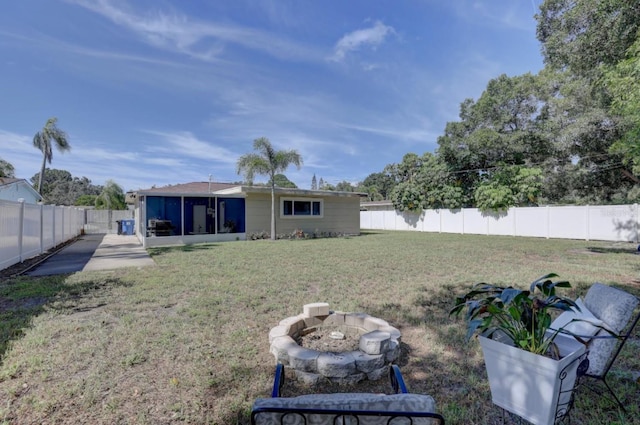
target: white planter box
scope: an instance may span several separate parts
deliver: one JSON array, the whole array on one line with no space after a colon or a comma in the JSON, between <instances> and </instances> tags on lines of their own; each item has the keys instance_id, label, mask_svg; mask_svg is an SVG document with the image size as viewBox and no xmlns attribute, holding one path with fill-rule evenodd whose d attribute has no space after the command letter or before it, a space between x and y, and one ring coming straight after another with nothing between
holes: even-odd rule
<instances>
[{"instance_id":1,"label":"white planter box","mask_svg":"<svg viewBox=\"0 0 640 425\"><path fill-rule=\"evenodd\" d=\"M491 390L493 403L507 410L536 425L554 424L558 405L563 406L569 402L575 382L577 369L579 364L578 357L585 353L586 347L571 337L557 336L556 341L564 358L560 360L554 360L548 357L534 354L512 346L480 336L480 342L482 347ZM561 382L560 375L565 368L568 375Z\"/></svg>"}]
</instances>

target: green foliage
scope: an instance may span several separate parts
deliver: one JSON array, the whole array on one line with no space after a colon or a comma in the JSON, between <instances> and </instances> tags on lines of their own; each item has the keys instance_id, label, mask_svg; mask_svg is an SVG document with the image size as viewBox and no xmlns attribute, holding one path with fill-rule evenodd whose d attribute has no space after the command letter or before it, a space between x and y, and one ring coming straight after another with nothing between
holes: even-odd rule
<instances>
[{"instance_id":1,"label":"green foliage","mask_svg":"<svg viewBox=\"0 0 640 425\"><path fill-rule=\"evenodd\" d=\"M525 206L536 205L538 196L542 188L542 170L538 168L529 168L518 166L502 166L491 173L490 177L483 181L476 189L474 194L477 208L484 212L487 211L504 211L513 206Z\"/></svg>"},{"instance_id":2,"label":"green foliage","mask_svg":"<svg viewBox=\"0 0 640 425\"><path fill-rule=\"evenodd\" d=\"M9 178L14 178L15 176L15 172L14 168L12 164L0 158L0 178L4 177Z\"/></svg>"},{"instance_id":3,"label":"green foliage","mask_svg":"<svg viewBox=\"0 0 640 425\"><path fill-rule=\"evenodd\" d=\"M297 188L297 185L289 180L284 174L276 174L274 177L274 182L276 187L287 188ZM266 184L271 187L271 180Z\"/></svg>"},{"instance_id":4,"label":"green foliage","mask_svg":"<svg viewBox=\"0 0 640 425\"><path fill-rule=\"evenodd\" d=\"M80 195L76 200L74 204L74 205L79 206L95 206L97 195L93 195L83 194L85 195Z\"/></svg>"},{"instance_id":5,"label":"green foliage","mask_svg":"<svg viewBox=\"0 0 640 425\"><path fill-rule=\"evenodd\" d=\"M418 212L423 210L425 202L423 192L421 187L415 183L411 182L401 182L393 190L391 194L391 199L396 210Z\"/></svg>"},{"instance_id":6,"label":"green foliage","mask_svg":"<svg viewBox=\"0 0 640 425\"><path fill-rule=\"evenodd\" d=\"M538 75L526 74L515 76L501 75L489 81L478 100L467 99L460 104L459 121L447 123L434 156L407 153L399 164L388 164L381 173L372 174L357 189L369 194L369 200L391 199L399 211L418 211L424 208L444 208L477 207L484 211L506 209L510 207L546 203L598 204L637 202L640 188L640 10L637 0L544 0L537 16L537 36L542 46L546 66Z\"/></svg>"},{"instance_id":7,"label":"green foliage","mask_svg":"<svg viewBox=\"0 0 640 425\"><path fill-rule=\"evenodd\" d=\"M100 193L95 200L95 205L96 209L101 209L122 210L126 209L125 195L123 189L114 181L110 179L105 184Z\"/></svg>"},{"instance_id":8,"label":"green foliage","mask_svg":"<svg viewBox=\"0 0 640 425\"><path fill-rule=\"evenodd\" d=\"M594 82L600 74L599 65L614 64L623 59L628 48L636 40L637 32L640 27L640 9L636 0L545 0L540 7L540 12L536 17L538 21L537 36L542 45L542 50L545 62L550 67L556 69L567 69L576 75L587 77Z\"/></svg>"},{"instance_id":9,"label":"green foliage","mask_svg":"<svg viewBox=\"0 0 640 425\"><path fill-rule=\"evenodd\" d=\"M387 173L383 172L373 173L366 177L358 186L358 191L361 192L368 193L368 201L377 201L390 199L391 192L395 186L396 183L393 177Z\"/></svg>"},{"instance_id":10,"label":"green foliage","mask_svg":"<svg viewBox=\"0 0 640 425\"><path fill-rule=\"evenodd\" d=\"M343 180L336 185L335 188L336 191L353 192L355 191L355 189L351 183L345 180Z\"/></svg>"},{"instance_id":11,"label":"green foliage","mask_svg":"<svg viewBox=\"0 0 640 425\"><path fill-rule=\"evenodd\" d=\"M397 183L391 192L390 197L396 209L403 211L412 211L417 212L427 208L437 209L442 208L454 209L462 207L465 203L466 196L456 175L450 172L445 164L436 156L430 153L426 153L421 156L411 153L404 156L401 163L387 166L386 170Z\"/></svg>"},{"instance_id":12,"label":"green foliage","mask_svg":"<svg viewBox=\"0 0 640 425\"><path fill-rule=\"evenodd\" d=\"M566 281L553 281L552 279L558 277L554 272L543 276L531 283L529 290L522 290L511 286L507 287L484 283L475 284L471 290L462 296L456 298L455 305L450 311L450 315L459 315L462 310L466 309L465 318L468 324L467 333L467 340L477 333L490 338L493 334L497 332L511 340L515 346L527 351L538 354L547 354L553 346L553 342L560 330L550 332L549 328L552 322L551 311L566 311L578 306L570 299L556 295L556 288L568 288L572 286Z\"/></svg>"},{"instance_id":13,"label":"green foliage","mask_svg":"<svg viewBox=\"0 0 640 425\"><path fill-rule=\"evenodd\" d=\"M101 192L102 187L97 185L93 185L89 179L85 177L73 177L70 172L65 170L53 169L48 169L42 182L42 189L41 193L44 199L45 203L59 205L75 205L78 198L83 195L97 195ZM40 173L37 173L30 179L33 184L37 184L40 179Z\"/></svg>"},{"instance_id":14,"label":"green foliage","mask_svg":"<svg viewBox=\"0 0 640 425\"><path fill-rule=\"evenodd\" d=\"M611 152L623 155L624 164L631 167L632 173L636 176L640 175L640 32L636 41L628 50L626 58L618 63L613 67L609 67L605 74L604 82L612 97L611 108L612 112L622 117L626 126L624 135L612 145Z\"/></svg>"},{"instance_id":15,"label":"green foliage","mask_svg":"<svg viewBox=\"0 0 640 425\"><path fill-rule=\"evenodd\" d=\"M259 153L251 153L243 155L238 159L237 166L237 174L244 174L246 182L252 182L256 174L268 176L272 186L275 181L275 175L285 171L292 164L299 168L302 163L302 159L296 150L280 151L276 151L267 138L262 137L254 140L253 149Z\"/></svg>"}]
</instances>

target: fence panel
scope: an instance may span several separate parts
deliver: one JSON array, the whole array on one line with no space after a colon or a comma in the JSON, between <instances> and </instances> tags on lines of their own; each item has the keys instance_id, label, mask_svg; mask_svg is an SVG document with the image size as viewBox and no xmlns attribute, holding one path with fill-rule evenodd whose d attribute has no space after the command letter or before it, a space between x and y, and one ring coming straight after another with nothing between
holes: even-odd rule
<instances>
[{"instance_id":1,"label":"fence panel","mask_svg":"<svg viewBox=\"0 0 640 425\"><path fill-rule=\"evenodd\" d=\"M33 257L41 253L41 240L40 236L41 232L41 206L39 205L24 203L23 231L21 254L21 258L25 259Z\"/></svg>"},{"instance_id":2,"label":"fence panel","mask_svg":"<svg viewBox=\"0 0 640 425\"><path fill-rule=\"evenodd\" d=\"M131 219L135 219L135 210L86 210L85 212L86 216L84 230L86 234L95 233L108 233L113 234L117 233L118 229L117 221Z\"/></svg>"},{"instance_id":3,"label":"fence panel","mask_svg":"<svg viewBox=\"0 0 640 425\"><path fill-rule=\"evenodd\" d=\"M20 248L21 228L20 219L22 208L21 203L0 200L0 268L5 268L20 261Z\"/></svg>"},{"instance_id":4,"label":"fence panel","mask_svg":"<svg viewBox=\"0 0 640 425\"><path fill-rule=\"evenodd\" d=\"M482 214L479 210L475 209L467 208L469 209L463 209L464 219L464 234L488 234L488 224L487 217Z\"/></svg>"},{"instance_id":5,"label":"fence panel","mask_svg":"<svg viewBox=\"0 0 640 425\"><path fill-rule=\"evenodd\" d=\"M640 210L637 204L632 205L588 206L556 206L513 208L501 214L485 214L476 209L450 210L424 210L421 215L415 214L399 213L395 211L360 211L362 229L401 230L471 234L504 235L572 239L638 242L640 237Z\"/></svg>"},{"instance_id":6,"label":"fence panel","mask_svg":"<svg viewBox=\"0 0 640 425\"><path fill-rule=\"evenodd\" d=\"M42 205L42 220L43 218L42 227L43 230L42 235L42 252L47 251L55 246L54 238L55 234L54 220L55 212L55 206L49 205Z\"/></svg>"},{"instance_id":7,"label":"fence panel","mask_svg":"<svg viewBox=\"0 0 640 425\"><path fill-rule=\"evenodd\" d=\"M423 216L423 223L422 230L428 232L440 232L441 228L440 223L441 223L440 212L435 210L425 210Z\"/></svg>"},{"instance_id":8,"label":"fence panel","mask_svg":"<svg viewBox=\"0 0 640 425\"><path fill-rule=\"evenodd\" d=\"M0 269L4 269L27 259L38 255L80 234L84 220L84 212L81 208L30 204L19 202L0 200Z\"/></svg>"},{"instance_id":9,"label":"fence panel","mask_svg":"<svg viewBox=\"0 0 640 425\"><path fill-rule=\"evenodd\" d=\"M513 236L515 232L515 213L513 208L503 213L492 213L486 214L487 219L488 223L488 234L490 235Z\"/></svg>"},{"instance_id":10,"label":"fence panel","mask_svg":"<svg viewBox=\"0 0 640 425\"><path fill-rule=\"evenodd\" d=\"M612 234L615 235L616 240L625 241L638 241L638 224L637 207L633 205L624 205L620 206L590 206L589 211L588 232L589 238L597 240Z\"/></svg>"},{"instance_id":11,"label":"fence panel","mask_svg":"<svg viewBox=\"0 0 640 425\"><path fill-rule=\"evenodd\" d=\"M448 233L464 233L464 228L463 215L462 210L458 209L456 210L440 210L441 228L441 232Z\"/></svg>"},{"instance_id":12,"label":"fence panel","mask_svg":"<svg viewBox=\"0 0 640 425\"><path fill-rule=\"evenodd\" d=\"M63 237L64 233L64 209L56 206L54 209L54 246L59 244L64 241Z\"/></svg>"},{"instance_id":13,"label":"fence panel","mask_svg":"<svg viewBox=\"0 0 640 425\"><path fill-rule=\"evenodd\" d=\"M586 209L582 206L564 206L550 208L549 213L549 236L555 238L580 239L588 239L586 223Z\"/></svg>"},{"instance_id":14,"label":"fence panel","mask_svg":"<svg viewBox=\"0 0 640 425\"><path fill-rule=\"evenodd\" d=\"M515 236L534 237L547 237L549 232L549 227L548 220L549 216L548 211L548 207L524 207L516 209L515 232Z\"/></svg>"}]
</instances>

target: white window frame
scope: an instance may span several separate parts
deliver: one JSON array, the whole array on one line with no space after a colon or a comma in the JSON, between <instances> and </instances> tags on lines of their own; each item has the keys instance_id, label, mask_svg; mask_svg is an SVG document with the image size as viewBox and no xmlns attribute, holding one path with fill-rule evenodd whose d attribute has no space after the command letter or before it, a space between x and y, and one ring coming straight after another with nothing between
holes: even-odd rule
<instances>
[{"instance_id":1,"label":"white window frame","mask_svg":"<svg viewBox=\"0 0 640 425\"><path fill-rule=\"evenodd\" d=\"M323 218L324 214L324 200L321 198L309 198L287 197L280 197L280 218L285 219L314 219ZM295 215L295 209L294 204L297 202L309 202L311 209L311 214L307 215ZM292 215L284 215L284 203L287 201L292 202ZM313 215L313 205L314 201L320 203L320 215Z\"/></svg>"}]
</instances>

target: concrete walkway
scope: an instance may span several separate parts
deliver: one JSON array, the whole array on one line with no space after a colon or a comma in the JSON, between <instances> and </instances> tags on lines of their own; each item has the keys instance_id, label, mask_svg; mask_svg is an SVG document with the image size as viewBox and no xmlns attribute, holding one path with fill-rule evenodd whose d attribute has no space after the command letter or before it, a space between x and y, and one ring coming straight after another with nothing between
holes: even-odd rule
<instances>
[{"instance_id":1,"label":"concrete walkway","mask_svg":"<svg viewBox=\"0 0 640 425\"><path fill-rule=\"evenodd\" d=\"M102 234L82 235L74 242L52 256L26 274L30 276L39 276L71 273L81 271L109 270L126 267L137 267L152 266L156 264L144 249L136 236L128 235Z\"/></svg>"}]
</instances>

